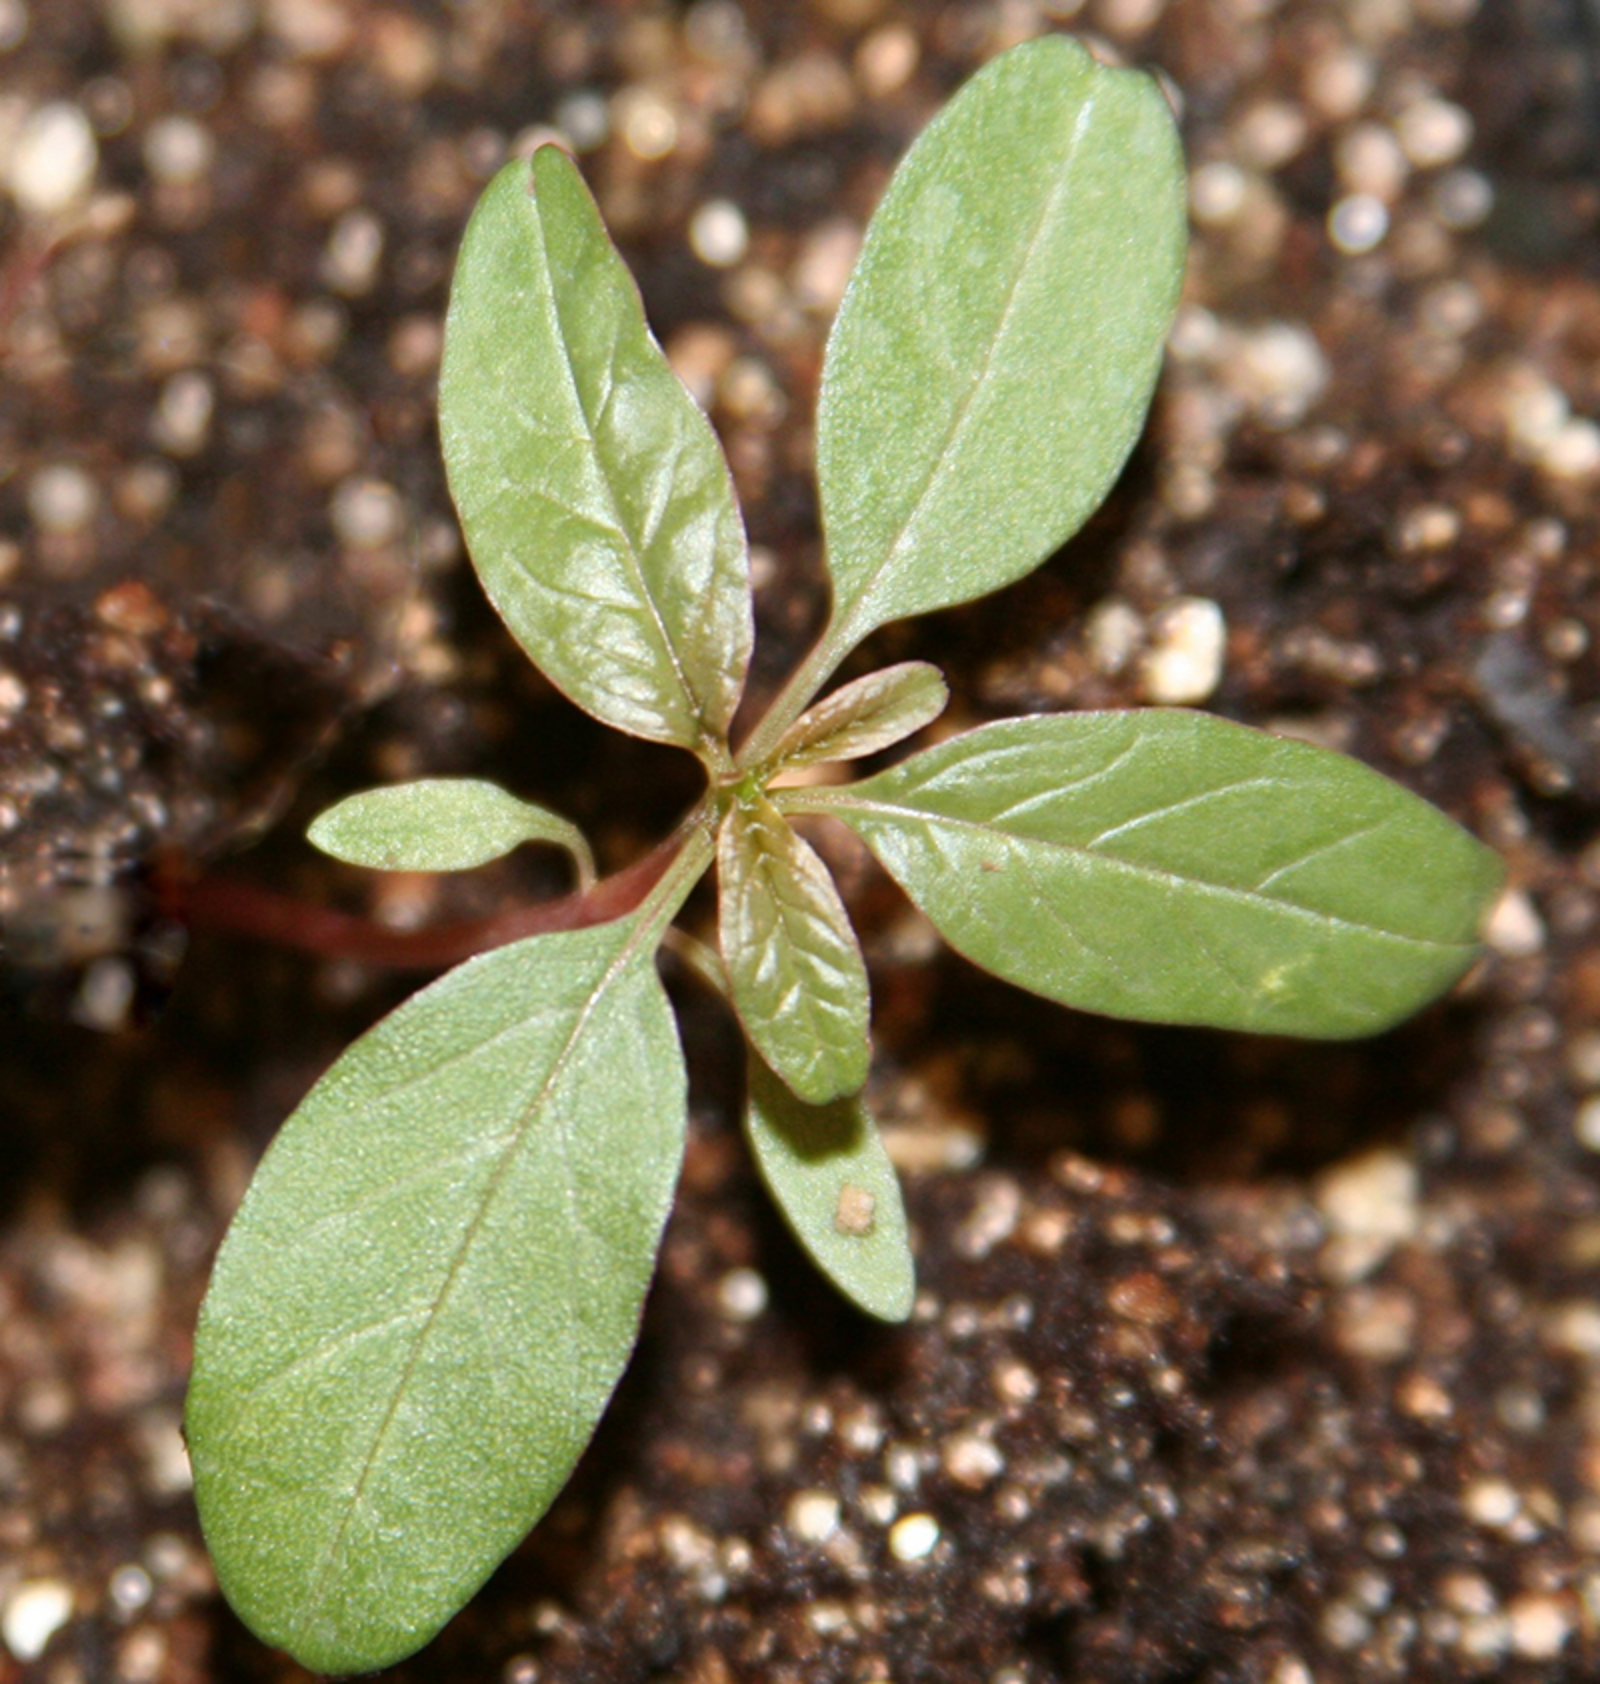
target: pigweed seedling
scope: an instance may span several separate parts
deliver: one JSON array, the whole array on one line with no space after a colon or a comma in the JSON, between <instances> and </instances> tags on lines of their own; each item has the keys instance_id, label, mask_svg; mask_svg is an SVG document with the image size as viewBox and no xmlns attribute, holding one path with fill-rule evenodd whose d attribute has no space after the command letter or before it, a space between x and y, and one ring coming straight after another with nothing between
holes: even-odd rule
<instances>
[{"instance_id":1,"label":"pigweed seedling","mask_svg":"<svg viewBox=\"0 0 1600 1684\"><path fill-rule=\"evenodd\" d=\"M814 698L853 647L884 623L973 599L1025 574L1075 532L1110 488L1142 427L1184 265L1184 171L1172 119L1154 83L1051 37L1011 51L974 78L914 144L878 209L828 345L816 437L833 610L819 642L738 751L728 740L753 642L747 544L715 436L649 336L637 294L571 161L552 147L506 166L486 190L465 237L448 316L440 414L452 489L482 584L526 653L578 704L614 727L697 754L708 789L653 868L591 886L588 847L568 822L481 782L437 780L354 797L317 820L311 838L338 857L381 868L468 868L532 839L570 848L582 878L568 923L463 962L367 1033L324 1076L268 1152L219 1256L198 1336L187 1422L201 1515L224 1590L254 1630L319 1670L364 1671L403 1657L436 1633L547 1509L590 1437L632 1349L685 1141L685 1068L655 957L691 887L716 861L721 951L699 962L730 999L750 1043L747 1130L761 1173L804 1246L845 1295L885 1321L907 1316L914 1281L897 1182L859 1094L869 1069L868 974L830 873L789 821L824 814L852 828L955 948L1004 979L1072 1006L1126 1017L1332 1038L1380 1031L1441 992L1471 961L1479 915L1501 879L1497 859L1437 810L1353 760L1191 712L1152 710L1006 720L953 736L859 783L785 787L780 773L880 751L935 719L947 697L937 670L909 661Z\"/></svg>"}]
</instances>

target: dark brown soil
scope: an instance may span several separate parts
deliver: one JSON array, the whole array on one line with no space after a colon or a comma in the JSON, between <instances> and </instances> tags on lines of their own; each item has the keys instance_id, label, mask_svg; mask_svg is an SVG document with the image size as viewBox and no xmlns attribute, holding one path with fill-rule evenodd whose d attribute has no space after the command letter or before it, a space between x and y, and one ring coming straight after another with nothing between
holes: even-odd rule
<instances>
[{"instance_id":1,"label":"dark brown soil","mask_svg":"<svg viewBox=\"0 0 1600 1684\"><path fill-rule=\"evenodd\" d=\"M1106 1024L1019 996L944 953L865 859L826 839L871 948L880 1047L871 1092L905 1173L923 1291L911 1326L884 1332L834 1302L763 1205L737 1135L733 1032L697 992L680 995L696 1084L691 1155L637 1358L570 1492L470 1609L396 1679L707 1684L1341 1684L1348 1680L1576 1681L1600 1676L1600 605L1600 17L1590 0L1145 0L643 5L490 0L0 0L0 885L0 1110L0 1684L196 1684L304 1676L244 1633L213 1592L178 1434L193 1317L214 1245L271 1131L346 1041L410 986L399 976L183 928L183 882L205 870L413 926L558 891L557 867L535 856L458 880L371 880L320 861L298 837L320 805L375 778L476 770L573 814L616 867L662 836L694 789L691 767L584 721L517 657L475 590L444 499L431 413L440 315L453 248L477 188L512 144L549 125L576 141L670 356L709 405L731 453L761 566L761 689L781 678L821 610L809 434L822 339L861 228L895 158L952 87L995 50L1042 27L1071 27L1170 78L1190 146L1196 237L1187 298L1149 435L1109 507L1062 557L989 603L880 634L870 654L945 665L957 720L1174 697L1184 671L1206 706L1347 749L1433 798L1506 854L1512 876L1482 963L1450 1000L1379 1042L1330 1048ZM1216 605L1228 632L1220 676L1195 681L1187 598ZM49 102L66 102L48 159L30 153ZM96 156L75 183L69 150L92 129Z\"/></svg>"}]
</instances>

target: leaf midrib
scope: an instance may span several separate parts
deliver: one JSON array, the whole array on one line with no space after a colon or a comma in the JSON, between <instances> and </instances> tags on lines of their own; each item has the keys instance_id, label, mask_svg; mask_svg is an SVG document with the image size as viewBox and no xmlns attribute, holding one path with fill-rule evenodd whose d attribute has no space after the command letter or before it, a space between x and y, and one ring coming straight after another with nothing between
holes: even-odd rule
<instances>
[{"instance_id":1,"label":"leaf midrib","mask_svg":"<svg viewBox=\"0 0 1600 1684\"><path fill-rule=\"evenodd\" d=\"M452 1257L432 1306L415 1335L413 1346L376 1431L338 1525L310 1577L301 1629L306 1630L325 1607L329 1569L343 1546L401 1404L445 1306L451 1296L514 1159L523 1146L535 1120L567 1066L590 1018L647 936L643 922L632 933L574 1018L573 1026L539 1088L524 1107L522 1120L509 1134L475 1211Z\"/></svg>"},{"instance_id":2,"label":"leaf midrib","mask_svg":"<svg viewBox=\"0 0 1600 1684\"><path fill-rule=\"evenodd\" d=\"M550 259L547 230L536 182L530 167L528 202L533 207L540 261L546 283L545 291L556 327L556 337L572 400L586 427L585 437L600 468L600 480L616 531L623 540L622 549L663 654L671 666L697 738L706 734L705 708L701 698L691 686L647 579L641 557L618 502L595 430L595 421L584 399L566 330L566 322ZM613 361L624 337L625 329L613 341ZM579 183L579 192L587 192Z\"/></svg>"},{"instance_id":3,"label":"leaf midrib","mask_svg":"<svg viewBox=\"0 0 1600 1684\"><path fill-rule=\"evenodd\" d=\"M1022 285L1036 258L1046 227L1051 223L1081 154L1081 142L1095 107L1095 92L1087 92L1074 120L1068 155L1054 186L1046 196L1024 244L1021 257L1009 283L994 334L985 349L980 370L958 402L939 450L933 456L921 487L879 561L856 592L850 606L838 621L846 639L859 635L861 621L871 621L870 599L897 558L942 474L947 472L951 454L965 430L978 397L991 379L999 347L1006 338Z\"/></svg>"},{"instance_id":4,"label":"leaf midrib","mask_svg":"<svg viewBox=\"0 0 1600 1684\"><path fill-rule=\"evenodd\" d=\"M1403 933L1378 924L1360 922L1288 900L1180 874L1096 850L1085 845L1021 835L983 821L965 819L942 813L835 795L804 810L848 821L850 813L868 814L897 825L934 823L1001 840L1007 845L1039 847L1078 858L1090 870L1102 868L1247 905L1253 910L1271 909L1319 925L1395 941L1406 946L1448 953L1469 950L1474 944L1469 940L1447 941Z\"/></svg>"}]
</instances>

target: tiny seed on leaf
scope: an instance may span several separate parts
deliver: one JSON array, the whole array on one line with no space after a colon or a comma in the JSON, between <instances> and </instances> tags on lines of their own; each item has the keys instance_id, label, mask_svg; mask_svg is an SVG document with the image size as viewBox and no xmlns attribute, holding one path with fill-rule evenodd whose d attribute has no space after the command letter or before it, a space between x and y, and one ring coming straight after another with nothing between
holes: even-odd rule
<instances>
[{"instance_id":1,"label":"tiny seed on leaf","mask_svg":"<svg viewBox=\"0 0 1600 1684\"><path fill-rule=\"evenodd\" d=\"M875 1227L877 1201L872 1193L852 1183L841 1185L834 1220L835 1227L841 1233L857 1236L867 1236Z\"/></svg>"}]
</instances>

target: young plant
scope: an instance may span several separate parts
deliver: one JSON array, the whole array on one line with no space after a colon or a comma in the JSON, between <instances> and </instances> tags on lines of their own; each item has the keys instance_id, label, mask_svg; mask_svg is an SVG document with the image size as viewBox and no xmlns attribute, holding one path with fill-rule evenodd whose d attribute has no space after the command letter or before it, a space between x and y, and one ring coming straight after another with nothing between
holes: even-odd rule
<instances>
[{"instance_id":1,"label":"young plant","mask_svg":"<svg viewBox=\"0 0 1600 1684\"><path fill-rule=\"evenodd\" d=\"M1350 759L1192 712L1153 710L1007 720L954 736L855 784L786 786L780 774L881 751L936 719L947 697L937 670L908 661L817 696L847 654L885 622L968 601L1026 574L1074 533L1108 491L1141 430L1184 266L1184 174L1177 134L1157 85L1054 37L1014 49L977 74L914 144L879 207L828 343L816 437L833 609L821 639L737 751L728 739L753 642L747 549L725 462L708 423L668 368L575 166L552 147L507 165L488 187L465 235L448 316L440 417L451 486L481 582L523 649L575 702L609 725L698 755L708 787L673 839L642 864L592 886L587 846L568 822L478 781L429 781L354 797L317 820L311 839L341 858L380 868L465 869L533 839L569 848L581 881L542 932L470 959L415 996L346 1051L280 1132L223 1244L199 1328L187 1424L201 1515L224 1591L256 1632L322 1671L375 1669L426 1642L536 1522L566 1481L630 1357L684 1145L686 1074L656 957L687 894L716 862L720 950L689 949L735 1009L750 1044L746 1128L759 1170L804 1247L849 1299L887 1321L907 1316L914 1278L896 1179L860 1095L870 1060L867 968L829 871L790 820L823 814L852 828L955 948L1000 977L1074 1007L1133 1018L1325 1037L1380 1031L1444 990L1472 960L1479 917L1502 876L1495 857L1434 808Z\"/></svg>"}]
</instances>

